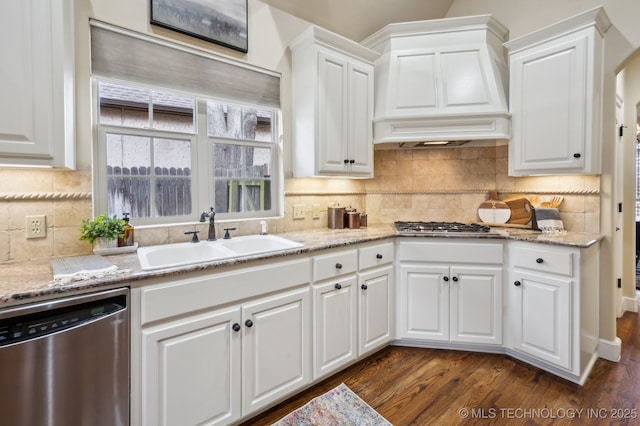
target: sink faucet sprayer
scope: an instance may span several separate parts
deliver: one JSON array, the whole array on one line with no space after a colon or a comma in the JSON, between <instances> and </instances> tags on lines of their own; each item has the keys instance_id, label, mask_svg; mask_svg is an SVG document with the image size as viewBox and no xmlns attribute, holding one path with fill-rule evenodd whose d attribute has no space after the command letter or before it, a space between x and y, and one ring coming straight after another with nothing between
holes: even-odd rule
<instances>
[{"instance_id":1,"label":"sink faucet sprayer","mask_svg":"<svg viewBox=\"0 0 640 426\"><path fill-rule=\"evenodd\" d=\"M209 212L205 211L202 212L200 218L200 222L205 222L205 218L208 217L209 219L209 223L208 236L207 240L210 241L215 241L216 239L215 228L215 212L214 207L211 207Z\"/></svg>"}]
</instances>

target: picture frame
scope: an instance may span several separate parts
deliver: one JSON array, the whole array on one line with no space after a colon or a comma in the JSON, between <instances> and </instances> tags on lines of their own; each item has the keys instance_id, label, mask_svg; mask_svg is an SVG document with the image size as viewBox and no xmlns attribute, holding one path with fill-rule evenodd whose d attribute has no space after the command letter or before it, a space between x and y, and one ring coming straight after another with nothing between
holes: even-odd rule
<instances>
[{"instance_id":1,"label":"picture frame","mask_svg":"<svg viewBox=\"0 0 640 426\"><path fill-rule=\"evenodd\" d=\"M150 0L150 23L159 26L220 45L242 52L248 52L248 35L247 0Z\"/></svg>"}]
</instances>

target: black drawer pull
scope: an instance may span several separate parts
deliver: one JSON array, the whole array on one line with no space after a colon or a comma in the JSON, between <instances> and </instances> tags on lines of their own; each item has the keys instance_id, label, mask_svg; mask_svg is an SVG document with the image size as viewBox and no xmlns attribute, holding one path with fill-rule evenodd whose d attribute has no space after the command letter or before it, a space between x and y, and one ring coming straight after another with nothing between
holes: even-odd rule
<instances>
[{"instance_id":1,"label":"black drawer pull","mask_svg":"<svg viewBox=\"0 0 640 426\"><path fill-rule=\"evenodd\" d=\"M455 276L451 279L455 282L459 281L458 280L458 277L456 276Z\"/></svg>"},{"instance_id":2,"label":"black drawer pull","mask_svg":"<svg viewBox=\"0 0 640 426\"><path fill-rule=\"evenodd\" d=\"M342 287L340 283L336 283L334 287L337 289L341 289Z\"/></svg>"},{"instance_id":3,"label":"black drawer pull","mask_svg":"<svg viewBox=\"0 0 640 426\"><path fill-rule=\"evenodd\" d=\"M246 320L245 323L246 326L250 328L253 326L253 322L250 320Z\"/></svg>"},{"instance_id":4,"label":"black drawer pull","mask_svg":"<svg viewBox=\"0 0 640 426\"><path fill-rule=\"evenodd\" d=\"M443 279L446 283L447 282L449 281L449 277L448 276L444 276Z\"/></svg>"},{"instance_id":5,"label":"black drawer pull","mask_svg":"<svg viewBox=\"0 0 640 426\"><path fill-rule=\"evenodd\" d=\"M376 257L378 259L382 259L383 257L383 255L381 254L377 254Z\"/></svg>"},{"instance_id":6,"label":"black drawer pull","mask_svg":"<svg viewBox=\"0 0 640 426\"><path fill-rule=\"evenodd\" d=\"M541 264L545 261L541 258L537 258L536 261L538 264Z\"/></svg>"},{"instance_id":7,"label":"black drawer pull","mask_svg":"<svg viewBox=\"0 0 640 426\"><path fill-rule=\"evenodd\" d=\"M514 285L518 287L521 286L521 282L520 281L516 281L515 280Z\"/></svg>"},{"instance_id":8,"label":"black drawer pull","mask_svg":"<svg viewBox=\"0 0 640 426\"><path fill-rule=\"evenodd\" d=\"M362 284L361 287L362 290L367 290L368 288L369 287L365 284Z\"/></svg>"},{"instance_id":9,"label":"black drawer pull","mask_svg":"<svg viewBox=\"0 0 640 426\"><path fill-rule=\"evenodd\" d=\"M577 159L581 157L581 154L579 153L575 153L574 152L573 157Z\"/></svg>"},{"instance_id":10,"label":"black drawer pull","mask_svg":"<svg viewBox=\"0 0 640 426\"><path fill-rule=\"evenodd\" d=\"M234 323L232 327L233 331L237 332L240 331L241 327L238 323Z\"/></svg>"},{"instance_id":11,"label":"black drawer pull","mask_svg":"<svg viewBox=\"0 0 640 426\"><path fill-rule=\"evenodd\" d=\"M335 268L338 269L342 269L343 265L340 263L336 263Z\"/></svg>"}]
</instances>

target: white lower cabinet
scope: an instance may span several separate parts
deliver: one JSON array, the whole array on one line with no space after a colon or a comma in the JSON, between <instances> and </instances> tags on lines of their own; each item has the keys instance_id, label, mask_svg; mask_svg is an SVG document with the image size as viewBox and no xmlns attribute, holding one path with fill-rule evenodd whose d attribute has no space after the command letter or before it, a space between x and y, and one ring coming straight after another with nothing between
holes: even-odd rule
<instances>
[{"instance_id":1,"label":"white lower cabinet","mask_svg":"<svg viewBox=\"0 0 640 426\"><path fill-rule=\"evenodd\" d=\"M312 379L310 262L308 257L296 260L280 262L210 274L200 274L191 278L161 282L133 290L132 305L133 333L132 350L132 424L147 425L226 425L247 417L288 396L309 383Z\"/></svg>"},{"instance_id":2,"label":"white lower cabinet","mask_svg":"<svg viewBox=\"0 0 640 426\"><path fill-rule=\"evenodd\" d=\"M242 305L242 316L245 328L243 331L242 382L243 397L242 410L244 416L268 405L283 396L291 393L311 381L311 367L310 314L311 310L309 288L305 288L247 303Z\"/></svg>"},{"instance_id":3,"label":"white lower cabinet","mask_svg":"<svg viewBox=\"0 0 640 426\"><path fill-rule=\"evenodd\" d=\"M335 372L359 358L382 347L392 340L395 310L393 302L394 282L393 266L394 256L394 243L365 244L356 249L333 251L327 254L315 256L313 261L314 337L314 381Z\"/></svg>"},{"instance_id":4,"label":"white lower cabinet","mask_svg":"<svg viewBox=\"0 0 640 426\"><path fill-rule=\"evenodd\" d=\"M503 340L503 294L502 277L503 243L483 243L462 240L458 242L430 241L400 241L398 245L399 270L398 321L397 337L414 343L423 342L439 342L468 343L486 345L501 345Z\"/></svg>"},{"instance_id":5,"label":"white lower cabinet","mask_svg":"<svg viewBox=\"0 0 640 426\"><path fill-rule=\"evenodd\" d=\"M241 414L240 382L241 376L241 357L240 308L213 312L173 322L144 330L142 347L144 356L143 371L144 407L142 424L151 425L195 425L199 424L222 425L239 419Z\"/></svg>"},{"instance_id":6,"label":"white lower cabinet","mask_svg":"<svg viewBox=\"0 0 640 426\"><path fill-rule=\"evenodd\" d=\"M394 316L395 311L393 301L394 285L394 269L392 265L359 274L359 295L358 300L359 322L359 330L358 351L359 355L370 353L391 341L394 336L393 332Z\"/></svg>"},{"instance_id":7,"label":"white lower cabinet","mask_svg":"<svg viewBox=\"0 0 640 426\"><path fill-rule=\"evenodd\" d=\"M314 303L314 379L320 378L338 370L345 365L356 359L357 355L357 284L355 274L347 278L334 282L329 282L318 286L314 285L313 295Z\"/></svg>"},{"instance_id":8,"label":"white lower cabinet","mask_svg":"<svg viewBox=\"0 0 640 426\"><path fill-rule=\"evenodd\" d=\"M599 336L599 307L598 299L599 253L597 244L587 248L551 246L522 242L511 242L509 249L509 267L510 275L507 287L509 312L508 317L511 334L507 350L509 354L574 382L583 383L596 360Z\"/></svg>"},{"instance_id":9,"label":"white lower cabinet","mask_svg":"<svg viewBox=\"0 0 640 426\"><path fill-rule=\"evenodd\" d=\"M399 336L403 338L487 344L502 344L502 268L475 266L468 267L443 265L427 265L404 265L400 266L401 284L400 304L404 309L400 322Z\"/></svg>"}]
</instances>

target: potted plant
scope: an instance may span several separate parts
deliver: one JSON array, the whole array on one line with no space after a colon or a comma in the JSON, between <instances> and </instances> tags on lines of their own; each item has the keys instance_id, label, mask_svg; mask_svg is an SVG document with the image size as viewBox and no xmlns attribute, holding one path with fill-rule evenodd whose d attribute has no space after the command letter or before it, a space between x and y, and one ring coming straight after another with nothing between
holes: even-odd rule
<instances>
[{"instance_id":1,"label":"potted plant","mask_svg":"<svg viewBox=\"0 0 640 426\"><path fill-rule=\"evenodd\" d=\"M85 240L92 244L97 248L111 248L117 246L117 239L123 235L126 223L123 219L119 219L116 215L109 217L106 212L93 219L84 219L80 229L81 235L80 240Z\"/></svg>"}]
</instances>

